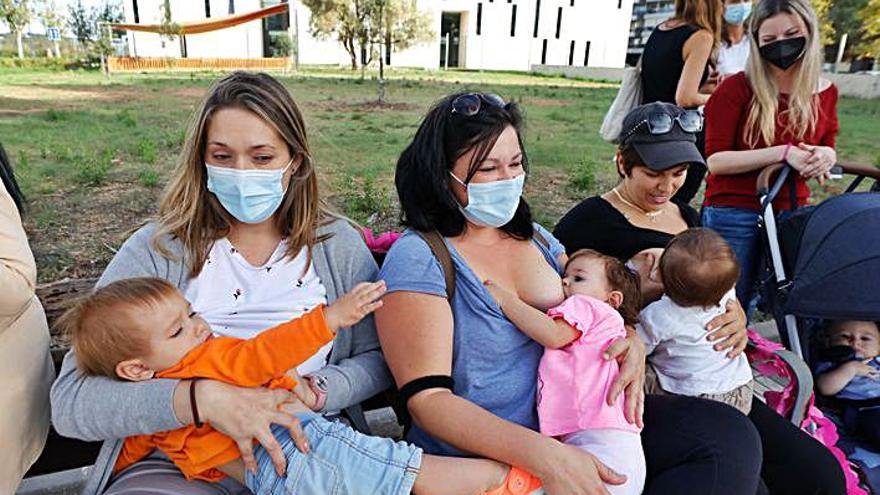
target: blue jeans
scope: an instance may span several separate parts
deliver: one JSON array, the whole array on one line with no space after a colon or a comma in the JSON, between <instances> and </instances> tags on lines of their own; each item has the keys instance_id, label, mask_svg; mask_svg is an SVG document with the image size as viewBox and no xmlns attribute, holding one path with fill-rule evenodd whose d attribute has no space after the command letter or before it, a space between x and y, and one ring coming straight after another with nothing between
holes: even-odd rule
<instances>
[{"instance_id":1,"label":"blue jeans","mask_svg":"<svg viewBox=\"0 0 880 495\"><path fill-rule=\"evenodd\" d=\"M263 448L257 447L255 454L258 466L256 475L246 472L246 485L255 495L300 494L353 495L406 495L410 493L421 466L422 449L403 442L396 442L390 439L365 435L340 422L331 422L316 414L300 414L299 418L311 450L307 455L297 450L286 428L276 425L272 427L273 434L279 442L287 460L287 474L283 479L277 475L269 455Z\"/></svg>"},{"instance_id":2,"label":"blue jeans","mask_svg":"<svg viewBox=\"0 0 880 495\"><path fill-rule=\"evenodd\" d=\"M763 244L759 234L758 223L760 216L759 211L729 207L704 206L701 213L701 220L703 227L711 228L721 235L734 251L740 266L740 273L736 286L736 292L738 300L749 316L753 313L756 305L755 289L761 264L762 248Z\"/></svg>"}]
</instances>

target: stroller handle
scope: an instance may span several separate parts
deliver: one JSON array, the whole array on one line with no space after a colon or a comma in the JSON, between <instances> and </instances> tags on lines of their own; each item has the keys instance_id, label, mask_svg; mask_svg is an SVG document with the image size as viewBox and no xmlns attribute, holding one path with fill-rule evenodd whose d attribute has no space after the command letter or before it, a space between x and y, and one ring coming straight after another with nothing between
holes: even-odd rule
<instances>
[{"instance_id":1,"label":"stroller handle","mask_svg":"<svg viewBox=\"0 0 880 495\"><path fill-rule=\"evenodd\" d=\"M766 195L770 190L770 182L772 178L785 167L789 165L785 163L778 163L765 167L759 174L756 183L756 192L759 197ZM868 165L853 163L838 162L836 166L840 168L844 174L855 175L861 177L869 177L874 179L880 181L880 168Z\"/></svg>"}]
</instances>

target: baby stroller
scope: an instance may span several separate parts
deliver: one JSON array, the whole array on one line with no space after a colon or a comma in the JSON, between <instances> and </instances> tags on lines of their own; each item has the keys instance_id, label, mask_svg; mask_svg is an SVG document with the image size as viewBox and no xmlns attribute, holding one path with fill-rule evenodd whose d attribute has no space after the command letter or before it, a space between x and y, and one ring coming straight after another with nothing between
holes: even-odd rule
<instances>
[{"instance_id":1,"label":"baby stroller","mask_svg":"<svg viewBox=\"0 0 880 495\"><path fill-rule=\"evenodd\" d=\"M817 205L799 209L787 215L779 216L773 210L772 202L783 187L793 187L793 180L789 180L795 172L790 166L779 164L764 169L757 180L757 191L762 210L759 226L765 241L764 266L759 282L765 310L773 316L783 345L812 365L818 361L820 350L818 331L828 319L880 321L880 191L880 169L862 165L840 164L835 172L856 175L843 194L828 199ZM813 378L807 373L799 373L793 415L802 418L812 405ZM875 458L862 460L863 477L876 494L880 485L880 452ZM857 439L835 439L834 443L853 461L853 455L866 452ZM866 177L874 180L871 192L854 192Z\"/></svg>"}]
</instances>

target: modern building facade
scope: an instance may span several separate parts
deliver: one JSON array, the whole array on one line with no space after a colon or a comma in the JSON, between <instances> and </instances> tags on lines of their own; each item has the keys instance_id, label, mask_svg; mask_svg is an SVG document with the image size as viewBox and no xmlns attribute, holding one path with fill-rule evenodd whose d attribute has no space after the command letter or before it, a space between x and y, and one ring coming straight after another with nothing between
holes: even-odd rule
<instances>
[{"instance_id":1,"label":"modern building facade","mask_svg":"<svg viewBox=\"0 0 880 495\"><path fill-rule=\"evenodd\" d=\"M432 19L433 35L431 40L405 50L393 50L385 57L390 66L437 69L449 66L468 69L529 71L536 65L560 65L602 67L623 67L627 52L633 0L412 0ZM272 56L276 38L289 35L301 64L350 65L350 56L335 39L317 39L309 30L310 12L300 1L290 0L291 9L288 13L214 32L181 37L173 42L154 33L128 32L129 54L140 57L249 58ZM256 10L280 2L261 0L171 0L172 19L176 22L193 21ZM125 23L157 24L161 22L163 0L124 0Z\"/></svg>"},{"instance_id":2,"label":"modern building facade","mask_svg":"<svg viewBox=\"0 0 880 495\"><path fill-rule=\"evenodd\" d=\"M647 41L656 26L673 15L674 9L674 0L635 0L632 10L629 38L626 60L628 65L635 65L642 52Z\"/></svg>"}]
</instances>

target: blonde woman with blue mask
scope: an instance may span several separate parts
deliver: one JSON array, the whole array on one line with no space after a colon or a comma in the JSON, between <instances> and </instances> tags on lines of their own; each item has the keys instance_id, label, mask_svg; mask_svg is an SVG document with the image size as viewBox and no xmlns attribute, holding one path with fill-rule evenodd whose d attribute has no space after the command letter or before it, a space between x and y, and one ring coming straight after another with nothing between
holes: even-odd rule
<instances>
[{"instance_id":1,"label":"blonde woman with blue mask","mask_svg":"<svg viewBox=\"0 0 880 495\"><path fill-rule=\"evenodd\" d=\"M156 219L138 230L123 244L98 281L99 288L119 279L148 276L165 278L178 288L218 335L249 339L281 318L288 320L334 300L361 282L376 280L377 266L359 234L347 221L334 216L322 204L303 117L285 86L267 74L236 72L222 78L210 89L197 110L179 163L162 198ZM106 441L84 493L130 494L149 489L182 494L250 493L231 478L214 484L186 479L169 459L152 457L138 462L110 478L123 437L181 428L200 418L237 442L245 465L254 464L254 440L268 451L277 469L284 470L285 459L269 427L274 423L287 428L300 447L305 437L295 416L281 405L297 399L286 391L239 387L212 380L179 380L155 379L128 384L107 378L84 375L76 369L76 355L68 354L52 393L53 424L63 436ZM297 368L311 392L303 401L306 407L331 418L344 414L358 430L367 430L359 403L390 386L390 378L381 353L371 316L349 329L342 329L334 339Z\"/></svg>"}]
</instances>

